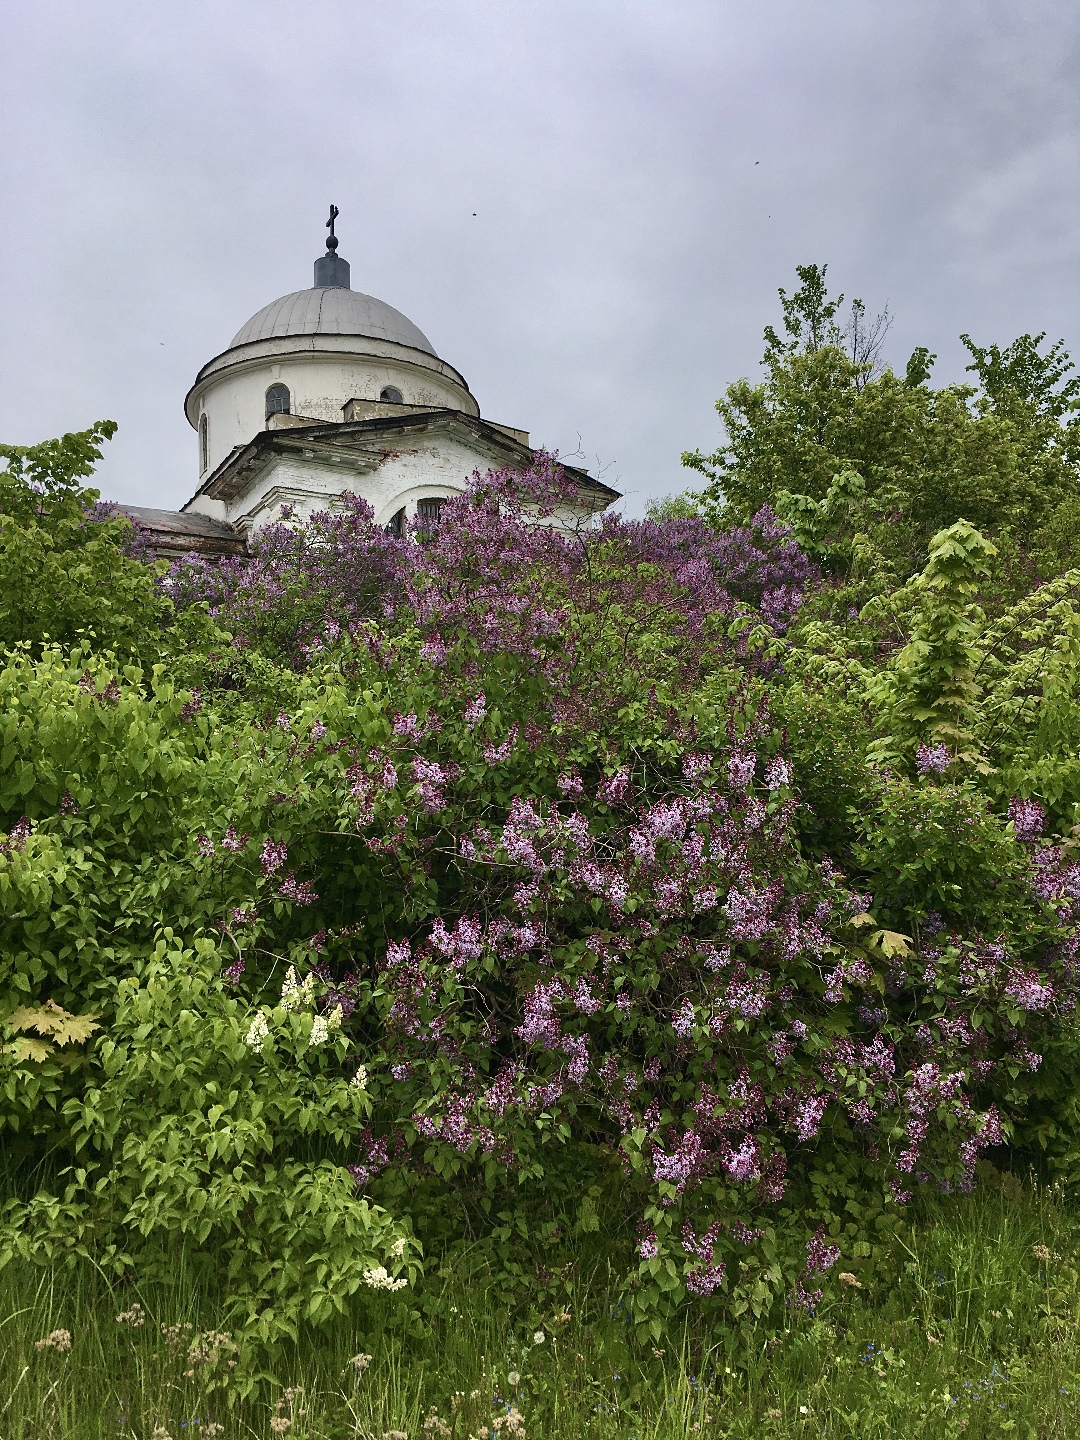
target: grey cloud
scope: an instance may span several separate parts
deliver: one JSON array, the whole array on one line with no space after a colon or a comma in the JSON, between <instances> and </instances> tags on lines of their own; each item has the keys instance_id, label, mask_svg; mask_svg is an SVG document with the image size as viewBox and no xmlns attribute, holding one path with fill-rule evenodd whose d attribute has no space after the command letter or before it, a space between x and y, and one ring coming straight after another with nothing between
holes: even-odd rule
<instances>
[{"instance_id":1,"label":"grey cloud","mask_svg":"<svg viewBox=\"0 0 1080 1440\"><path fill-rule=\"evenodd\" d=\"M181 402L197 370L264 303L308 283L330 199L340 206L341 251L353 265L353 283L404 310L467 377L485 413L601 466L638 511L648 495L683 488L679 452L717 439L713 402L729 379L755 372L778 284L790 284L796 262L825 259L838 286L897 314L889 351L898 364L917 343L940 352L939 378L962 377L961 329L989 341L1043 328L1077 346L1080 13L1072 3L885 0L669 0L669 4L550 0L540 3L231 3L163 5L21 1L8 9L0 37L9 65L0 107L6 140L0 159L5 207L0 322L0 435L23 443L109 415L122 423L100 474L103 491L119 500L175 506L194 488L195 444Z\"/></svg>"}]
</instances>

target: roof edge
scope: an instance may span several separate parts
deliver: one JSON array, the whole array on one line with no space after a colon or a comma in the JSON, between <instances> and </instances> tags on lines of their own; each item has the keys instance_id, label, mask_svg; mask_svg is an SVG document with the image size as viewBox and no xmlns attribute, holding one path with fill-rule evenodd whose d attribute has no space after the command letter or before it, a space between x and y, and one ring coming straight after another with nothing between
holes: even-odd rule
<instances>
[{"instance_id":1,"label":"roof edge","mask_svg":"<svg viewBox=\"0 0 1080 1440\"><path fill-rule=\"evenodd\" d=\"M433 424L461 426L479 431L493 449L527 464L533 463L541 451L514 439L493 423L461 411L446 409L432 409L411 414L372 418L350 422L327 422L259 433L245 445L234 449L200 485L182 508L182 514L199 496L210 495L211 488L222 482L231 470L245 469L277 452L283 453L307 442L337 440L390 433L430 429ZM605 507L622 497L621 493L577 467L559 462L560 466L578 487L605 499Z\"/></svg>"}]
</instances>

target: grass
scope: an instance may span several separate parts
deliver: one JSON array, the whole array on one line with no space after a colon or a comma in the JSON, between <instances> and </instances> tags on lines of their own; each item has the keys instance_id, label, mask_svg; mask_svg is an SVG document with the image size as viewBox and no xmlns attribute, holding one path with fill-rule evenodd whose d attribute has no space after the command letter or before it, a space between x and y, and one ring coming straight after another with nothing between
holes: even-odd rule
<instances>
[{"instance_id":1,"label":"grass","mask_svg":"<svg viewBox=\"0 0 1080 1440\"><path fill-rule=\"evenodd\" d=\"M845 1287L813 1316L792 1315L781 1329L744 1324L707 1336L689 1324L658 1347L634 1342L613 1284L603 1273L572 1283L566 1307L553 1314L515 1314L459 1265L429 1281L422 1307L427 1316L402 1325L400 1308L373 1296L375 1306L278 1356L273 1377L256 1375L217 1331L213 1298L186 1281L182 1263L171 1286L115 1292L93 1271L45 1272L13 1264L0 1274L0 1439L130 1437L145 1440L288 1436L290 1440L504 1437L513 1440L673 1440L688 1437L977 1437L1065 1437L1080 1433L1080 1214L1058 1192L1002 1178L973 1196L939 1201L927 1221L904 1237L894 1281L878 1289Z\"/></svg>"}]
</instances>

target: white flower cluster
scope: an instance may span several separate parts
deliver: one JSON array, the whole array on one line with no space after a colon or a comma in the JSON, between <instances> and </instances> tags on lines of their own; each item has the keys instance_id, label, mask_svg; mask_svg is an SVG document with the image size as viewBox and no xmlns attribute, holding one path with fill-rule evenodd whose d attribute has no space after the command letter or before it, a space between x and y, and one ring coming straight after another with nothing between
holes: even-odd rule
<instances>
[{"instance_id":1,"label":"white flower cluster","mask_svg":"<svg viewBox=\"0 0 1080 1440\"><path fill-rule=\"evenodd\" d=\"M327 1015L316 1015L313 1020L312 1028L309 1040L309 1048L319 1046L326 1043L332 1034L340 1030L343 1019L343 1011L339 1004Z\"/></svg>"},{"instance_id":2,"label":"white flower cluster","mask_svg":"<svg viewBox=\"0 0 1080 1440\"><path fill-rule=\"evenodd\" d=\"M385 1266L379 1266L367 1269L364 1273L364 1282L372 1288L390 1291L398 1291L407 1287L409 1281L405 1278L395 1279L390 1276Z\"/></svg>"},{"instance_id":3,"label":"white flower cluster","mask_svg":"<svg viewBox=\"0 0 1080 1440\"><path fill-rule=\"evenodd\" d=\"M281 1004L286 1011L297 1011L310 1005L313 1001L314 987L314 976L310 972L300 981L294 966L290 966L284 981L281 994Z\"/></svg>"},{"instance_id":4,"label":"white flower cluster","mask_svg":"<svg viewBox=\"0 0 1080 1440\"><path fill-rule=\"evenodd\" d=\"M265 1013L260 1010L253 1018L247 1034L245 1042L248 1047L261 1051L270 1034L269 1027Z\"/></svg>"},{"instance_id":5,"label":"white flower cluster","mask_svg":"<svg viewBox=\"0 0 1080 1440\"><path fill-rule=\"evenodd\" d=\"M367 1067L361 1063L358 1067L350 1082L350 1086L359 1090L365 1090L367 1078Z\"/></svg>"}]
</instances>

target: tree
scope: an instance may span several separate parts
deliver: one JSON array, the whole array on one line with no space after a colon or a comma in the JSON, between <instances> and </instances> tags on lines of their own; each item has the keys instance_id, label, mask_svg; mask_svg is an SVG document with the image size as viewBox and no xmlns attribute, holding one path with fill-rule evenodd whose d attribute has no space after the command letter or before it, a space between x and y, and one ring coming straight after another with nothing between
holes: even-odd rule
<instances>
[{"instance_id":1,"label":"tree","mask_svg":"<svg viewBox=\"0 0 1080 1440\"><path fill-rule=\"evenodd\" d=\"M131 521L100 504L98 491L83 484L101 458L101 444L115 434L116 423L104 420L87 429L27 447L0 444L0 459L7 463L0 473L0 649L27 641L36 648L46 641L71 642L83 635L95 637L97 644L130 653L141 650L156 635L170 607L155 585L155 571L129 553L134 533Z\"/></svg>"},{"instance_id":2,"label":"tree","mask_svg":"<svg viewBox=\"0 0 1080 1440\"><path fill-rule=\"evenodd\" d=\"M931 536L962 519L993 536L1029 546L1039 527L1063 505L1075 504L1080 494L1080 417L1075 416L1080 379L1066 380L1071 364L1061 342L1040 353L1043 336L1023 336L1008 347L981 349L965 336L980 386L952 385L935 389L928 383L934 356L922 346L912 353L902 376L878 365L888 323L887 309L871 324L861 301L854 301L846 327L839 322L843 297L829 298L825 266L798 266L801 285L792 295L780 289L784 335L766 327L763 382L735 381L716 404L727 431L725 441L713 454L687 453L682 460L709 480L699 503L715 524L743 520L782 495L822 502L840 471L853 471L864 484L843 513L831 514L831 539L867 534L904 579L919 568Z\"/></svg>"}]
</instances>

